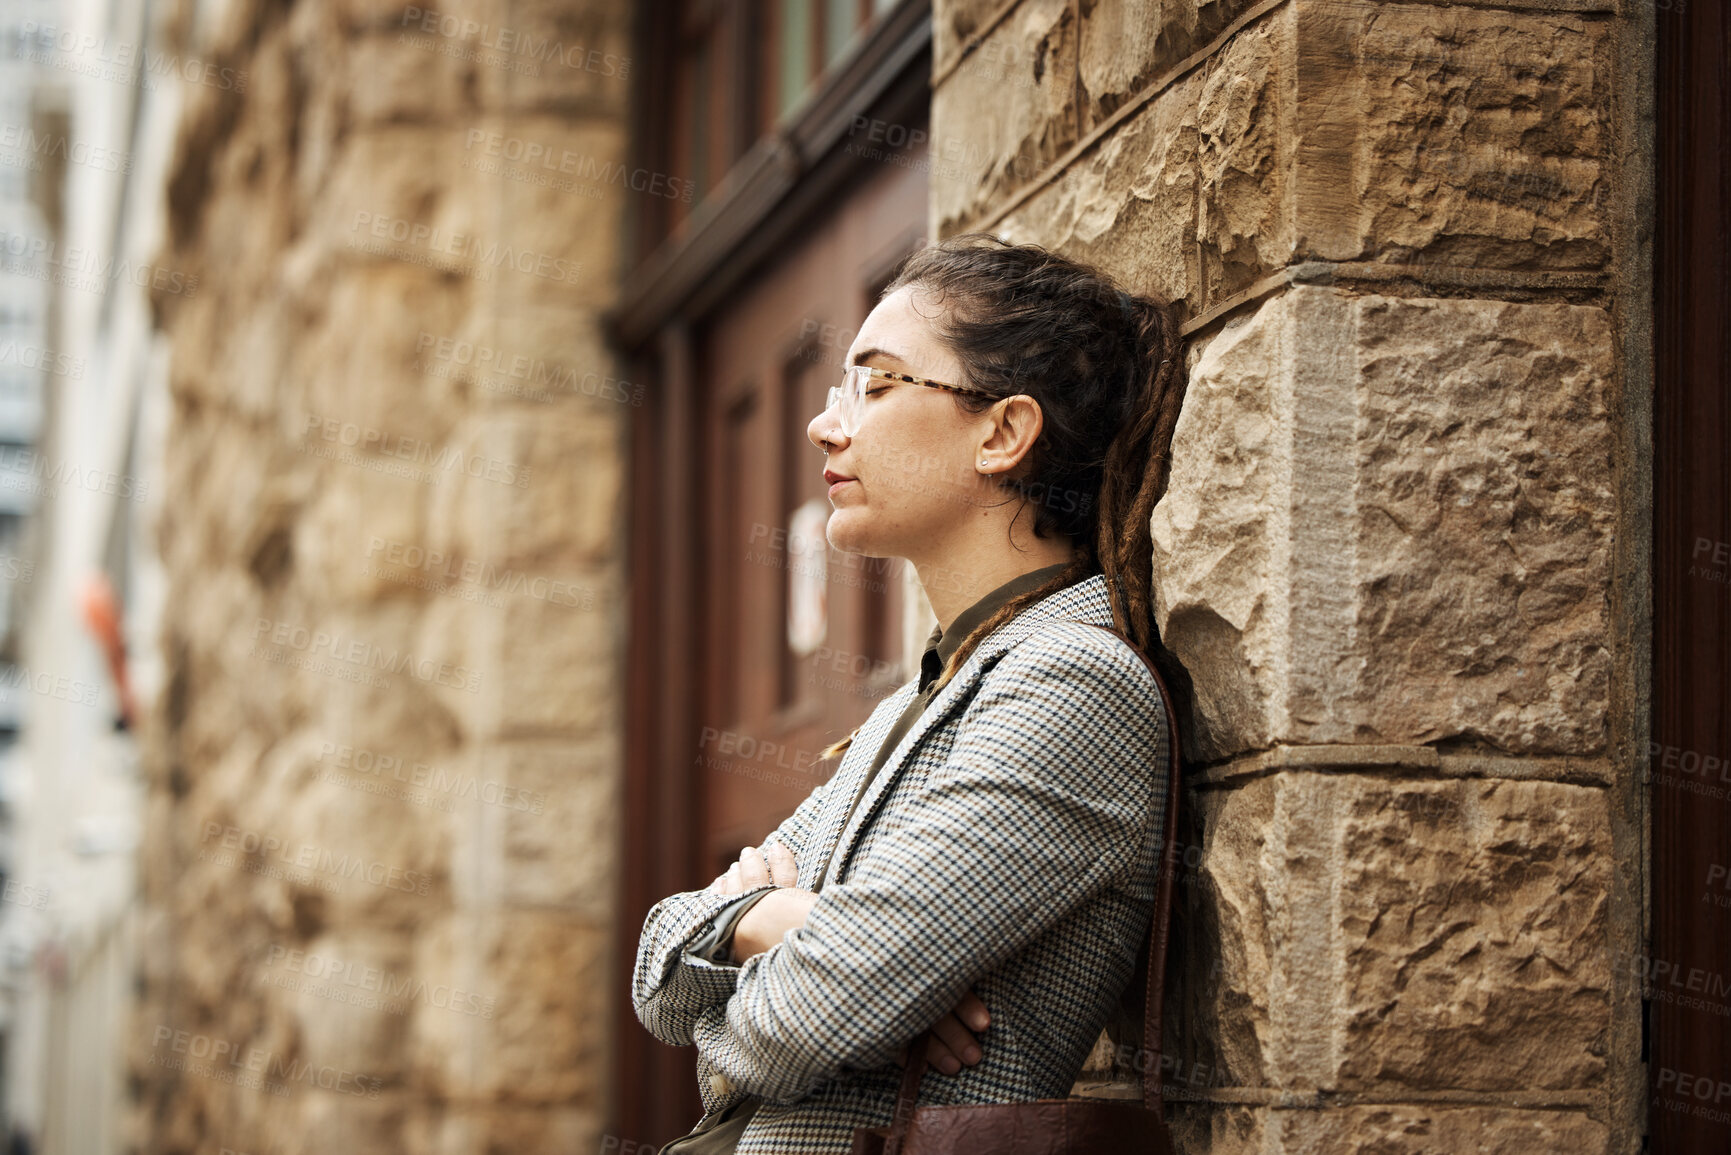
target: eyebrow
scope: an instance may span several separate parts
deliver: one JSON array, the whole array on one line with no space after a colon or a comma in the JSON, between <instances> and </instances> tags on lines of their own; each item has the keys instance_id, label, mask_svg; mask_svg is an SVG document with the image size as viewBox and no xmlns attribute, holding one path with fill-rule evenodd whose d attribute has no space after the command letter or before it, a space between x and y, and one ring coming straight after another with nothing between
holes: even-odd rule
<instances>
[{"instance_id":1,"label":"eyebrow","mask_svg":"<svg viewBox=\"0 0 1731 1155\"><path fill-rule=\"evenodd\" d=\"M908 360L897 353L874 346L862 350L847 362L852 365L864 364L868 359L876 357L886 357L896 360L905 366L909 364Z\"/></svg>"}]
</instances>

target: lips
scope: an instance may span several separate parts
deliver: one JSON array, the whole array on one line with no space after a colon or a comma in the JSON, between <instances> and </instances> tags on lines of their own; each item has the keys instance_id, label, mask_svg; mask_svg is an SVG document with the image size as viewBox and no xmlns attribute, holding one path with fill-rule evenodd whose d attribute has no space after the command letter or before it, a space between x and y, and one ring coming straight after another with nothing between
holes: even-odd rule
<instances>
[{"instance_id":1,"label":"lips","mask_svg":"<svg viewBox=\"0 0 1731 1155\"><path fill-rule=\"evenodd\" d=\"M832 486L841 482L855 480L855 478L849 477L829 470L825 470L823 476L826 483Z\"/></svg>"}]
</instances>

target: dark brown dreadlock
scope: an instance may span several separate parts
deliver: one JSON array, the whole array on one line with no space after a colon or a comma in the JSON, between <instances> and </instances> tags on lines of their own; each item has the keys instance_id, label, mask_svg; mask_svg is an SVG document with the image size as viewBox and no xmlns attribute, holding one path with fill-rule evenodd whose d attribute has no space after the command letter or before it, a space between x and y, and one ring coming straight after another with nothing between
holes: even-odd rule
<instances>
[{"instance_id":1,"label":"dark brown dreadlock","mask_svg":"<svg viewBox=\"0 0 1731 1155\"><path fill-rule=\"evenodd\" d=\"M1002 397L1025 393L1040 404L1043 427L1020 476L996 481L1035 512L1035 537L1066 534L1078 548L1073 562L1040 587L1015 595L974 628L952 655L934 685L940 690L984 639L1032 603L1099 572L1105 574L1115 624L1154 660L1173 693L1180 718L1188 714L1189 678L1160 642L1152 611L1151 511L1167 490L1172 440L1186 386L1179 325L1170 304L1158 297L1127 294L1094 268L1033 245L1011 245L987 234L965 234L917 251L906 260L881 295L912 285L943 308L934 328L962 363L964 381L992 395L948 394L967 413L981 413ZM821 752L825 758L841 755L852 742L852 733Z\"/></svg>"}]
</instances>

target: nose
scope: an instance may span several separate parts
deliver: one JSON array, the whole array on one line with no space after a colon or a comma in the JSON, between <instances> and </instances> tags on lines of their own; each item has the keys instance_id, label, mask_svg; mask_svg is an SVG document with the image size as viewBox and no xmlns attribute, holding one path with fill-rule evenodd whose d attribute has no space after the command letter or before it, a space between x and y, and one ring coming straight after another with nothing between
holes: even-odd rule
<instances>
[{"instance_id":1,"label":"nose","mask_svg":"<svg viewBox=\"0 0 1731 1155\"><path fill-rule=\"evenodd\" d=\"M849 440L842 430L838 411L836 407L830 407L825 409L812 419L808 425L807 434L809 440L817 447L827 454L845 446Z\"/></svg>"}]
</instances>

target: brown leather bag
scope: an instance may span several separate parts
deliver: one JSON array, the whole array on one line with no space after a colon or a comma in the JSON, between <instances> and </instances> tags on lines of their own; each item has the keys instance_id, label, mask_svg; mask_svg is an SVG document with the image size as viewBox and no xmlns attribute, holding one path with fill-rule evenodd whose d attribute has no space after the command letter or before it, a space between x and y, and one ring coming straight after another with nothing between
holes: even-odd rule
<instances>
[{"instance_id":1,"label":"brown leather bag","mask_svg":"<svg viewBox=\"0 0 1731 1155\"><path fill-rule=\"evenodd\" d=\"M1153 664L1119 629L1098 625L1120 637L1137 653L1157 681L1167 719L1171 762L1155 912L1150 923L1144 1003L1143 1094L1142 1103L1073 1097L1020 1103L917 1107L918 1089L927 1065L924 1056L929 1033L923 1032L912 1042L892 1122L889 1127L855 1128L851 1155L1060 1155L1085 1151L1092 1155L1173 1155L1173 1145L1164 1117L1161 1094L1163 978L1170 919L1180 785L1180 740L1168 688Z\"/></svg>"}]
</instances>

